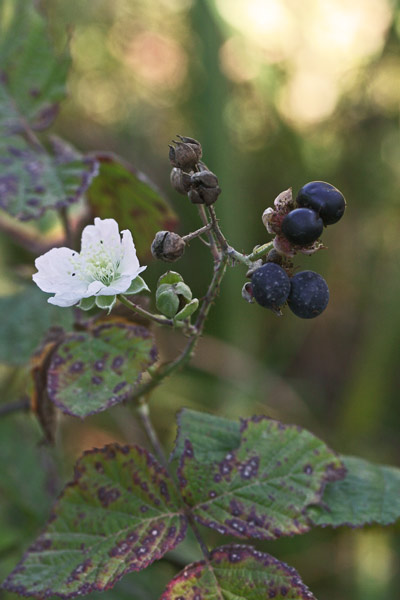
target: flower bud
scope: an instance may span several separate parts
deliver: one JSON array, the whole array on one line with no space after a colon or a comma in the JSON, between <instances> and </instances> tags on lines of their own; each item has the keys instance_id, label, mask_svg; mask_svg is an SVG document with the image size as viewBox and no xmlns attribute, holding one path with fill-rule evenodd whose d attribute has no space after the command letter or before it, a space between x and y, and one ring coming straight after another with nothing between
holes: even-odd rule
<instances>
[{"instance_id":1,"label":"flower bud","mask_svg":"<svg viewBox=\"0 0 400 600\"><path fill-rule=\"evenodd\" d=\"M202 149L201 145L197 140L188 137L178 136L179 141L173 140L175 146L169 145L169 158L172 165L187 171L193 170L199 161L202 155Z\"/></svg>"},{"instance_id":2,"label":"flower bud","mask_svg":"<svg viewBox=\"0 0 400 600\"><path fill-rule=\"evenodd\" d=\"M156 235L151 246L151 250L153 257L167 262L173 262L179 259L184 254L185 248L185 242L181 236L173 232L165 231L159 231Z\"/></svg>"},{"instance_id":3,"label":"flower bud","mask_svg":"<svg viewBox=\"0 0 400 600\"><path fill-rule=\"evenodd\" d=\"M191 188L192 183L190 174L186 173L181 169L174 167L171 172L170 179L172 187L179 193L186 195Z\"/></svg>"}]
</instances>

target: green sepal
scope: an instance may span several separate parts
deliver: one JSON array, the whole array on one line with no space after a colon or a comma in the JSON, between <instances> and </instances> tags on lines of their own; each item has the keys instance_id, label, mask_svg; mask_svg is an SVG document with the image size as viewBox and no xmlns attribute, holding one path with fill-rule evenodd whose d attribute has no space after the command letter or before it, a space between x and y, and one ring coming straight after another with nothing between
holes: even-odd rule
<instances>
[{"instance_id":1,"label":"green sepal","mask_svg":"<svg viewBox=\"0 0 400 600\"><path fill-rule=\"evenodd\" d=\"M137 294L143 291L149 291L150 293L150 289L145 282L142 277L138 276L131 282L130 286L127 291L124 292L125 295L130 295Z\"/></svg>"},{"instance_id":2,"label":"green sepal","mask_svg":"<svg viewBox=\"0 0 400 600\"><path fill-rule=\"evenodd\" d=\"M109 315L111 311L116 302L116 295L113 296L97 296L95 300L97 306L101 309L108 310Z\"/></svg>"},{"instance_id":3,"label":"green sepal","mask_svg":"<svg viewBox=\"0 0 400 600\"><path fill-rule=\"evenodd\" d=\"M173 285L174 290L177 295L182 296L189 302L192 300L192 292L189 286L183 282L179 282L179 283Z\"/></svg>"},{"instance_id":4,"label":"green sepal","mask_svg":"<svg viewBox=\"0 0 400 600\"><path fill-rule=\"evenodd\" d=\"M199 299L195 298L189 302L186 306L175 315L174 320L175 321L181 321L190 317L197 309L199 304Z\"/></svg>"},{"instance_id":5,"label":"green sepal","mask_svg":"<svg viewBox=\"0 0 400 600\"><path fill-rule=\"evenodd\" d=\"M160 277L157 283L157 287L158 287L163 284L173 284L177 283L182 282L184 281L182 276L178 273L173 271L167 271L167 272L160 276Z\"/></svg>"},{"instance_id":6,"label":"green sepal","mask_svg":"<svg viewBox=\"0 0 400 600\"><path fill-rule=\"evenodd\" d=\"M170 289L167 289L160 294L157 295L156 300L156 304L157 308L161 313L169 318L171 318L175 316L179 308L179 299L171 287L172 286L166 286Z\"/></svg>"},{"instance_id":7,"label":"green sepal","mask_svg":"<svg viewBox=\"0 0 400 600\"><path fill-rule=\"evenodd\" d=\"M95 306L96 302L96 298L97 297L94 296L87 298L82 298L79 304L78 305L79 308L85 311L89 311L90 310Z\"/></svg>"}]
</instances>

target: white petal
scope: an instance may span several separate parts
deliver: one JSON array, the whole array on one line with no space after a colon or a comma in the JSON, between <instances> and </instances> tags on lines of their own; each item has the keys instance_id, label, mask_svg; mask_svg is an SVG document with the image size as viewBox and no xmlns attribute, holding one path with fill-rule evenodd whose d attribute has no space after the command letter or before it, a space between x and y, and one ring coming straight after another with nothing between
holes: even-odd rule
<instances>
[{"instance_id":1,"label":"white petal","mask_svg":"<svg viewBox=\"0 0 400 600\"><path fill-rule=\"evenodd\" d=\"M131 282L131 278L128 274L128 276L122 276L114 280L110 286L106 286L102 284L102 288L96 293L96 296L100 296L105 295L103 296L116 295L125 292L130 286Z\"/></svg>"},{"instance_id":2,"label":"white petal","mask_svg":"<svg viewBox=\"0 0 400 600\"><path fill-rule=\"evenodd\" d=\"M126 275L130 274L132 277L132 279L137 276L139 267L139 262L136 253L136 251L131 232L128 230L124 230L122 233L122 259L118 271L122 275Z\"/></svg>"},{"instance_id":3,"label":"white petal","mask_svg":"<svg viewBox=\"0 0 400 600\"><path fill-rule=\"evenodd\" d=\"M87 298L87 297L99 295L99 293L105 285L102 282L98 281L92 281L88 286L83 296L81 297Z\"/></svg>"},{"instance_id":4,"label":"white petal","mask_svg":"<svg viewBox=\"0 0 400 600\"><path fill-rule=\"evenodd\" d=\"M73 261L79 260L79 254L69 248L64 247L60 248L54 248L45 254L36 259L35 265L38 270L32 277L33 281L37 284L39 288L46 292L77 291L86 289L87 284L83 281L75 274Z\"/></svg>"},{"instance_id":5,"label":"white petal","mask_svg":"<svg viewBox=\"0 0 400 600\"><path fill-rule=\"evenodd\" d=\"M119 228L117 222L113 219L105 219L95 218L94 225L89 225L85 227L82 233L81 248L81 252L85 253L98 246L102 245L108 252L113 249L118 251L120 253L121 240L119 232Z\"/></svg>"},{"instance_id":6,"label":"white petal","mask_svg":"<svg viewBox=\"0 0 400 600\"><path fill-rule=\"evenodd\" d=\"M72 293L64 292L66 293L59 293L54 296L49 298L48 301L51 304L62 307L68 307L72 306L76 304L81 300L82 296Z\"/></svg>"}]
</instances>

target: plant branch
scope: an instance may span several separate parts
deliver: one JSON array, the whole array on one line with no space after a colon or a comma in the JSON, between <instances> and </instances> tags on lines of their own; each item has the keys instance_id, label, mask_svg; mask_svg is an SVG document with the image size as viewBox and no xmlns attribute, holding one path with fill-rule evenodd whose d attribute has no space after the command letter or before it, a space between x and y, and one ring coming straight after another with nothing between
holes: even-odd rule
<instances>
[{"instance_id":1,"label":"plant branch","mask_svg":"<svg viewBox=\"0 0 400 600\"><path fill-rule=\"evenodd\" d=\"M165 468L168 469L168 462L159 439L151 421L149 412L149 408L147 403L145 399L142 399L139 403L137 409L140 418L146 433L151 444L158 458Z\"/></svg>"},{"instance_id":2,"label":"plant branch","mask_svg":"<svg viewBox=\"0 0 400 600\"><path fill-rule=\"evenodd\" d=\"M58 211L60 218L64 231L66 241L66 245L70 248L74 247L73 233L68 215L67 207L61 207Z\"/></svg>"},{"instance_id":3,"label":"plant branch","mask_svg":"<svg viewBox=\"0 0 400 600\"><path fill-rule=\"evenodd\" d=\"M174 326L173 320L168 318L161 315L155 315L130 300L125 296L119 293L118 298L122 304L146 318L160 325Z\"/></svg>"},{"instance_id":4,"label":"plant branch","mask_svg":"<svg viewBox=\"0 0 400 600\"><path fill-rule=\"evenodd\" d=\"M21 400L11 403L0 405L0 417L6 416L13 413L18 412L26 412L30 410L30 399L27 397L23 397Z\"/></svg>"},{"instance_id":5,"label":"plant branch","mask_svg":"<svg viewBox=\"0 0 400 600\"><path fill-rule=\"evenodd\" d=\"M215 263L220 260L220 253L216 245L216 242L212 231L208 231L208 236L210 247L211 252ZM199 214L204 226L209 225L209 221L203 204L198 204L198 210ZM211 228L214 229L214 226Z\"/></svg>"},{"instance_id":6,"label":"plant branch","mask_svg":"<svg viewBox=\"0 0 400 600\"><path fill-rule=\"evenodd\" d=\"M191 240L197 237L202 235L204 233L210 231L213 227L212 223L208 223L208 224L197 230L182 237L182 238L185 242L186 243L190 242Z\"/></svg>"}]
</instances>

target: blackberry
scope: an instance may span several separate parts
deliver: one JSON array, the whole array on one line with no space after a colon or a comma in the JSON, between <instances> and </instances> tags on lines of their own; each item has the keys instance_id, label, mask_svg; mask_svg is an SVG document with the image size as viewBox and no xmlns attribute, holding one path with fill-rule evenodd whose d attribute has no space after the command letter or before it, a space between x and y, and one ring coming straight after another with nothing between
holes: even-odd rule
<instances>
[{"instance_id":1,"label":"blackberry","mask_svg":"<svg viewBox=\"0 0 400 600\"><path fill-rule=\"evenodd\" d=\"M323 222L322 220L315 211L308 208L297 208L288 213L283 220L281 228L283 235L294 245L306 246L312 243L318 239L322 233L323 229Z\"/></svg>"},{"instance_id":2,"label":"blackberry","mask_svg":"<svg viewBox=\"0 0 400 600\"><path fill-rule=\"evenodd\" d=\"M257 303L264 307L277 311L287 300L290 290L290 280L284 269L275 263L266 263L256 270L252 275L251 281L252 283L252 294Z\"/></svg>"},{"instance_id":3,"label":"blackberry","mask_svg":"<svg viewBox=\"0 0 400 600\"><path fill-rule=\"evenodd\" d=\"M328 183L320 181L313 181L303 186L299 192L296 199L298 206L308 208L314 210L322 220L325 225L330 225L335 223L340 220L344 213L346 205L345 199L342 193L332 185Z\"/></svg>"},{"instance_id":4,"label":"blackberry","mask_svg":"<svg viewBox=\"0 0 400 600\"><path fill-rule=\"evenodd\" d=\"M329 300L329 291L327 283L322 276L315 272L308 270L297 273L290 279L290 291L287 302L289 307L294 314L300 318L309 319L319 316L325 309Z\"/></svg>"}]
</instances>

